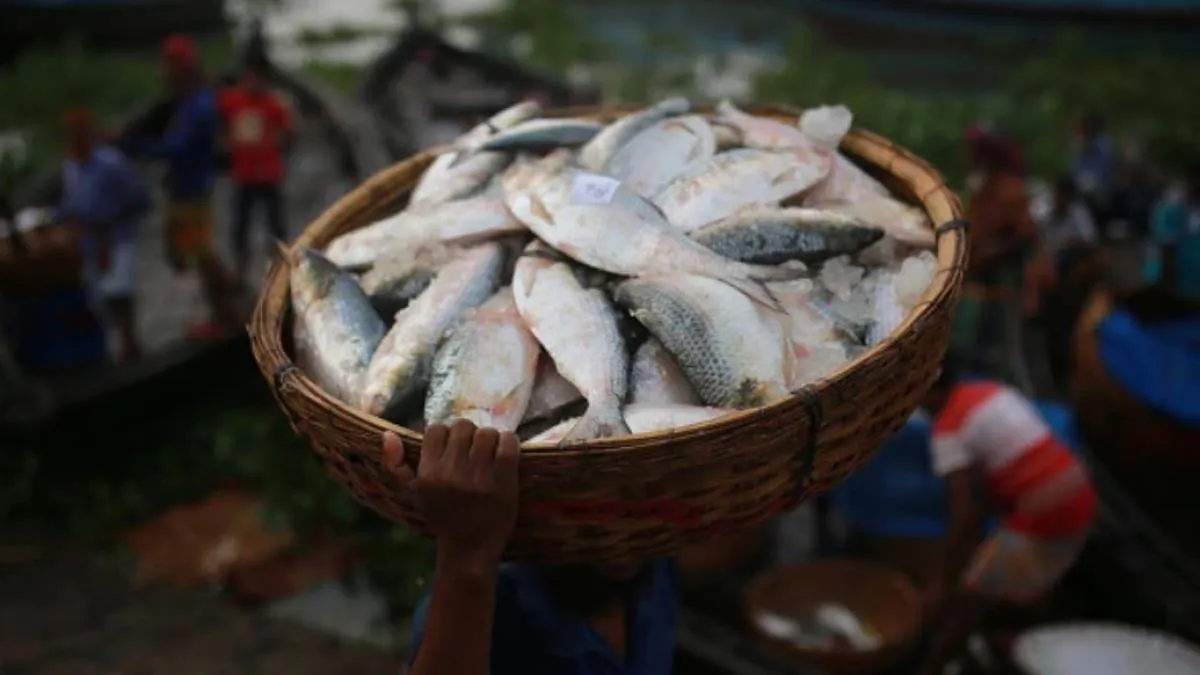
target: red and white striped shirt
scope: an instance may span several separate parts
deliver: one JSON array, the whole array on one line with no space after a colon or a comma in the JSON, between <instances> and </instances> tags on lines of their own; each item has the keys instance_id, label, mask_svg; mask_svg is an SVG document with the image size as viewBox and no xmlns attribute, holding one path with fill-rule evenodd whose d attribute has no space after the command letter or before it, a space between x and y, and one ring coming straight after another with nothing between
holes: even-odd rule
<instances>
[{"instance_id":1,"label":"red and white striped shirt","mask_svg":"<svg viewBox=\"0 0 1200 675\"><path fill-rule=\"evenodd\" d=\"M941 476L979 464L986 472L988 489L994 501L1006 511L1005 528L1048 537L1072 536L1085 532L1096 514L1096 497L1084 467L1056 437L1032 404L1016 391L995 382L968 382L956 386L934 421L932 442L933 468Z\"/></svg>"}]
</instances>

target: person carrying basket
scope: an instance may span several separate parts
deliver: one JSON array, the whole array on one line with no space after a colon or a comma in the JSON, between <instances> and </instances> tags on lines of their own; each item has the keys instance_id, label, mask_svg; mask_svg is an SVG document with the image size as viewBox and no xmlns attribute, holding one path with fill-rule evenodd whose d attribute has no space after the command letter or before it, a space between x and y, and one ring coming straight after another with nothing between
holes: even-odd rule
<instances>
[{"instance_id":1,"label":"person carrying basket","mask_svg":"<svg viewBox=\"0 0 1200 675\"><path fill-rule=\"evenodd\" d=\"M551 567L501 561L503 551L517 519L519 442L515 434L477 427L465 420L457 420L449 427L434 424L426 428L416 475L404 464L402 446L397 436L386 431L382 439L384 464L406 484L411 484L419 513L436 540L437 551L432 593L421 602L414 616L410 672L414 675L602 674L668 675L672 669L677 611L677 575L674 560L634 561L620 565Z\"/></svg>"}]
</instances>

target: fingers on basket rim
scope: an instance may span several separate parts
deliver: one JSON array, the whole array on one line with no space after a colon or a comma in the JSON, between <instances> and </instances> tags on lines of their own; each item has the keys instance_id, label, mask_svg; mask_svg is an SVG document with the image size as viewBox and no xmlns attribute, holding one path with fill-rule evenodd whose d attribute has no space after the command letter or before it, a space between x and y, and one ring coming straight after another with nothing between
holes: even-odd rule
<instances>
[{"instance_id":1,"label":"fingers on basket rim","mask_svg":"<svg viewBox=\"0 0 1200 675\"><path fill-rule=\"evenodd\" d=\"M420 455L422 459L436 460L441 458L448 446L448 440L450 433L450 428L442 424L431 424L425 428L422 438L422 443Z\"/></svg>"},{"instance_id":2,"label":"fingers on basket rim","mask_svg":"<svg viewBox=\"0 0 1200 675\"><path fill-rule=\"evenodd\" d=\"M476 429L475 425L468 420L462 419L456 419L451 425L449 431L449 437L441 454L441 460L449 469L470 460L470 449L474 441Z\"/></svg>"},{"instance_id":3,"label":"fingers on basket rim","mask_svg":"<svg viewBox=\"0 0 1200 675\"><path fill-rule=\"evenodd\" d=\"M500 434L493 464L493 478L496 482L497 487L504 493L512 493L517 490L518 482L517 478L520 454L520 442L517 436L511 432L504 432Z\"/></svg>"}]
</instances>

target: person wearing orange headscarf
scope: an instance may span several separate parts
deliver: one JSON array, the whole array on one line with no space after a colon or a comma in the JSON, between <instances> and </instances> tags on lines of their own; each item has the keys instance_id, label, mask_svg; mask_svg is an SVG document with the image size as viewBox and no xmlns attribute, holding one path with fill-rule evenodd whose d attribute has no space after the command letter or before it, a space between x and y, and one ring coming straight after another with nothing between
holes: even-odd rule
<instances>
[{"instance_id":1,"label":"person wearing orange headscarf","mask_svg":"<svg viewBox=\"0 0 1200 675\"><path fill-rule=\"evenodd\" d=\"M120 362L129 362L140 357L141 347L136 328L135 305L136 237L137 221L148 213L151 203L149 187L120 152L99 142L98 128L92 111L84 107L66 111L64 122L68 143L68 153L62 164L62 199L54 215L56 222L75 222L82 230L83 276L90 293L117 330L121 342L115 358Z\"/></svg>"},{"instance_id":2,"label":"person wearing orange headscarf","mask_svg":"<svg viewBox=\"0 0 1200 675\"><path fill-rule=\"evenodd\" d=\"M993 132L974 126L968 133L971 193L967 205L969 256L966 290L958 312L955 341L960 352L974 355L974 360L991 360L1005 335L1004 318L1010 304L1021 299L1017 294L1021 286L1026 256L1037 245L1038 229L1030 210L1023 159L1015 144Z\"/></svg>"}]
</instances>

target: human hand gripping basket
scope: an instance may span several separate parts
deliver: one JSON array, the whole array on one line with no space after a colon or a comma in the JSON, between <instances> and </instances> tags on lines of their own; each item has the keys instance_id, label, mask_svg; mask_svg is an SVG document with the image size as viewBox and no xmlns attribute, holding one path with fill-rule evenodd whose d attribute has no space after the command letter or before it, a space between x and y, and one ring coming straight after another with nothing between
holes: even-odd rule
<instances>
[{"instance_id":1,"label":"human hand gripping basket","mask_svg":"<svg viewBox=\"0 0 1200 675\"><path fill-rule=\"evenodd\" d=\"M966 248L960 203L935 169L918 157L875 134L855 129L844 138L841 148L901 198L924 209L937 230L937 273L915 310L881 343L826 377L766 407L742 411L704 423L668 431L596 440L566 448L526 442L521 450L519 518L506 553L509 558L558 563L615 561L669 554L688 544L758 523L836 485L870 459L882 442L902 426L934 379L949 338L953 308L963 279ZM428 534L402 480L382 466L380 447L381 432L392 429L403 440L406 464L416 469L422 435L354 409L324 392L295 365L290 350L289 276L286 265L277 263L270 269L249 328L255 359L297 432L308 437L327 471L359 501L392 520ZM441 149L432 149L383 170L337 202L307 228L292 246L322 248L335 237L386 216L398 209ZM608 123L629 112L628 108L602 107L556 111L545 116L585 117ZM793 123L799 110L765 106L749 112Z\"/></svg>"}]
</instances>

